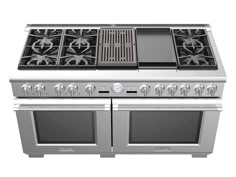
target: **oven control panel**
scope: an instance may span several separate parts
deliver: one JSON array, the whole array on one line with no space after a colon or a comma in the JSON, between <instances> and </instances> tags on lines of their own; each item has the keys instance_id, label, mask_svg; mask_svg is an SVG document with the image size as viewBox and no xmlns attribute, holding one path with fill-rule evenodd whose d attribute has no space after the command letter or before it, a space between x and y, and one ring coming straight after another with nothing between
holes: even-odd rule
<instances>
[{"instance_id":1,"label":"oven control panel","mask_svg":"<svg viewBox=\"0 0 236 177\"><path fill-rule=\"evenodd\" d=\"M14 96L19 97L218 97L222 96L224 84L219 82L220 83L215 83L193 82L189 83L181 82L175 82L171 83L163 82L152 82L148 83L142 82L13 82L12 85Z\"/></svg>"}]
</instances>

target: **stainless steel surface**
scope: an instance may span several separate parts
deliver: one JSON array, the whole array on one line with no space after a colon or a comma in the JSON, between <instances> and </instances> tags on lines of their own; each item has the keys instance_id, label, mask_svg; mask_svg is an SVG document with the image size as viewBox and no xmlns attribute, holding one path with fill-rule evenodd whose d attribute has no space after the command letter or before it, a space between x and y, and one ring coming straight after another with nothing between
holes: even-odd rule
<instances>
[{"instance_id":1,"label":"stainless steel surface","mask_svg":"<svg viewBox=\"0 0 236 177\"><path fill-rule=\"evenodd\" d=\"M185 98L179 99L162 98L158 99L145 99L129 98L131 99L125 98L116 98L118 99L113 99L113 110L116 111L121 111L142 110L151 110L149 111L156 110L169 110L167 109L174 110L200 110L217 111L221 111L222 109L222 100L220 99L203 99L205 98L199 99L183 99Z\"/></svg>"},{"instance_id":2,"label":"stainless steel surface","mask_svg":"<svg viewBox=\"0 0 236 177\"><path fill-rule=\"evenodd\" d=\"M165 153L169 154L178 153L187 153L192 154L197 153L206 155L212 153L214 144L217 127L218 125L219 115L222 108L221 101L220 99L202 99L198 100L194 99L160 99L156 100L150 99L142 100L144 99L113 99L113 138L114 152L118 154L121 153L150 153L154 154ZM177 110L182 111L184 110L189 111L198 110L203 111L203 115L200 134L199 143L195 144L129 144L130 111L136 111L161 111L165 110L172 111Z\"/></svg>"},{"instance_id":3,"label":"stainless steel surface","mask_svg":"<svg viewBox=\"0 0 236 177\"><path fill-rule=\"evenodd\" d=\"M44 154L101 154L101 157L113 157L117 154L192 154L193 157L205 157L213 151L215 138L220 112L222 109L222 98L224 87L226 80L226 74L220 57L209 25L179 24L181 25L165 24L158 25L152 24L143 25L137 24L92 24L76 25L72 24L64 25L28 25L26 29L46 29L45 31L57 29L62 29L63 38L67 29L84 31L89 29L96 29L101 37L102 41L97 40L100 45L92 46L97 49L95 56L99 58L100 62L105 65L115 65L118 63L128 63L134 66L140 58L136 56L142 49L152 47L152 52L158 55L154 46L146 46L143 43L141 48L136 46L136 36L135 31L141 28L148 32L154 28L161 32L163 28L171 31L175 29L203 29L206 31L218 68L217 70L195 70L165 69L146 69L146 68L131 70L104 70L100 69L80 70L19 70L12 74L10 80L12 87L14 99L14 109L16 113L23 147L23 151L31 157L43 157ZM129 144L130 118L130 111L144 111L148 112L159 111L202 111L202 119L199 142L195 144ZM95 130L96 138L96 143L92 144L44 144L38 143L35 125L34 111L91 111L95 112L96 126ZM173 52L170 48L162 53L161 59L167 58L172 60ZM73 47L73 39L69 43L67 47L71 50L80 49L80 45ZM170 46L170 41L168 36L163 37L158 33L155 39L169 39L168 46ZM63 50L63 39L60 42L59 53ZM87 42L85 41L82 45L81 50L86 50ZM150 54L153 61L160 56L155 56ZM160 41L151 41L155 44L161 45ZM51 47L50 41L46 41L50 49ZM37 50L36 43L33 48ZM147 52L145 56L149 56L149 52Z\"/></svg>"},{"instance_id":4,"label":"stainless steel surface","mask_svg":"<svg viewBox=\"0 0 236 177\"><path fill-rule=\"evenodd\" d=\"M34 99L36 98L30 99L23 99L18 98L14 99L14 110L18 111L19 110L92 110L109 111L111 106L110 103L110 99L92 99L94 98L86 99L38 99Z\"/></svg>"},{"instance_id":5,"label":"stainless steel surface","mask_svg":"<svg viewBox=\"0 0 236 177\"><path fill-rule=\"evenodd\" d=\"M13 82L12 85L13 91L13 95L17 97L77 97L88 97L89 95L88 89L86 89L87 85L92 85L97 89L92 89L92 97L143 97L146 89L147 93L146 97L150 97L156 98L161 96L163 97L184 97L181 91L181 86L185 85L189 85L189 89L187 97L199 97L198 93L198 89L194 89L200 85L203 85L205 89L213 85L217 85L217 89L214 94L211 96L206 89L201 91L201 97L222 97L224 87L224 83L220 82L205 82L207 81L195 82L182 81L176 82L170 82L166 81L166 82L155 80L157 81L141 82L143 81L137 82L126 81L118 82L114 82L90 81L88 82L84 81L70 82L61 80L57 82L53 81L35 82L36 81L28 82ZM39 83L43 84L46 89L41 92L41 95L39 96L34 87ZM71 96L71 90L67 88L72 85L70 84L74 84L79 88ZM32 87L32 90L27 90L27 96L25 96L25 91L20 88L27 83L29 87ZM166 88L163 90L161 95L157 92L157 85L162 85ZM150 86L148 88L139 90L141 86L146 84ZM128 91L133 91L136 92L132 94ZM172 88L175 84L178 88ZM171 89L173 89L173 93L172 93Z\"/></svg>"},{"instance_id":6,"label":"stainless steel surface","mask_svg":"<svg viewBox=\"0 0 236 177\"><path fill-rule=\"evenodd\" d=\"M67 154L94 153L111 152L111 137L110 100L108 99L72 99L74 100L67 99L63 100L63 99L58 100L56 99L49 99L45 100L41 99L15 99L15 106L21 139L24 153L28 154L33 157L33 156L37 155L42 157L45 154ZM37 138L33 111L39 110L62 110L66 111L75 110L79 111L90 110L95 111L96 115L96 127L95 131L96 137L96 144L42 144L38 143Z\"/></svg>"},{"instance_id":7,"label":"stainless steel surface","mask_svg":"<svg viewBox=\"0 0 236 177\"><path fill-rule=\"evenodd\" d=\"M147 28L151 27L168 28L168 27L175 28L195 28L210 29L210 25L208 24L28 24L25 29L27 30L32 29L46 29L44 28L53 29L64 29L89 28L87 27L97 29L102 27L103 28L109 27L114 28L114 27L116 28L133 27L133 28L138 27L142 27Z\"/></svg>"}]
</instances>

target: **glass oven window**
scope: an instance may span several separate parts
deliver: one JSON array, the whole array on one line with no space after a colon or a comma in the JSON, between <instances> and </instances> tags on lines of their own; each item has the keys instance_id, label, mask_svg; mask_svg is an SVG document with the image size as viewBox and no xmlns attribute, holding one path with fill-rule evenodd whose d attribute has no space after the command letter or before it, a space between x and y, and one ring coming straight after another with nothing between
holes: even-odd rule
<instances>
[{"instance_id":1,"label":"glass oven window","mask_svg":"<svg viewBox=\"0 0 236 177\"><path fill-rule=\"evenodd\" d=\"M88 143L95 144L95 112L91 111L34 111L34 118L38 143L56 144L70 144L77 143L75 144L84 143Z\"/></svg>"},{"instance_id":2,"label":"glass oven window","mask_svg":"<svg viewBox=\"0 0 236 177\"><path fill-rule=\"evenodd\" d=\"M198 143L201 124L202 118L202 111L130 111L130 122L129 143L139 144L169 144L188 143L192 144L193 143Z\"/></svg>"}]
</instances>

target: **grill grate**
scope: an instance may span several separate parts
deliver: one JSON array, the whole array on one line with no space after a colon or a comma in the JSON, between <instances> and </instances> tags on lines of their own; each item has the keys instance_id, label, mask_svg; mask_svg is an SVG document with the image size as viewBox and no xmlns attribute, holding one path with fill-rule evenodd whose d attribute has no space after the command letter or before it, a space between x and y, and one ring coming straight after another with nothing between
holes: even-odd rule
<instances>
[{"instance_id":1,"label":"grill grate","mask_svg":"<svg viewBox=\"0 0 236 177\"><path fill-rule=\"evenodd\" d=\"M135 33L134 29L102 29L100 30L99 51L98 66L104 66L110 67L115 66L113 67L125 66L129 67L135 66L133 67L137 66L136 55L135 37Z\"/></svg>"}]
</instances>

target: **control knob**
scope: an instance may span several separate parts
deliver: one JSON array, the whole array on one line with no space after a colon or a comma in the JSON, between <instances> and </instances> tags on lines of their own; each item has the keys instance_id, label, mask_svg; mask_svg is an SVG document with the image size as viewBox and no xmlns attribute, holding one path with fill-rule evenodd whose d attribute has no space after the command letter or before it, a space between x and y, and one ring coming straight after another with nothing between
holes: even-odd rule
<instances>
[{"instance_id":1,"label":"control knob","mask_svg":"<svg viewBox=\"0 0 236 177\"><path fill-rule=\"evenodd\" d=\"M205 86L202 84L198 84L200 85L196 85L194 89L196 95L197 94L198 96L202 96L203 91L204 93Z\"/></svg>"},{"instance_id":2,"label":"control knob","mask_svg":"<svg viewBox=\"0 0 236 177\"><path fill-rule=\"evenodd\" d=\"M188 96L186 95L188 94L190 90L190 86L187 84L185 84L181 86L180 89L180 94L184 96Z\"/></svg>"},{"instance_id":3,"label":"control knob","mask_svg":"<svg viewBox=\"0 0 236 177\"><path fill-rule=\"evenodd\" d=\"M38 94L38 96L41 96L42 92L45 90L45 86L41 83L37 83L39 84L35 85L35 89Z\"/></svg>"},{"instance_id":4,"label":"control knob","mask_svg":"<svg viewBox=\"0 0 236 177\"><path fill-rule=\"evenodd\" d=\"M150 89L150 85L146 84L144 84L140 86L140 92L145 96L147 96L148 92L149 94Z\"/></svg>"},{"instance_id":5,"label":"control knob","mask_svg":"<svg viewBox=\"0 0 236 177\"><path fill-rule=\"evenodd\" d=\"M207 91L209 95L214 96L217 90L217 86L214 84L211 85L207 87Z\"/></svg>"},{"instance_id":6,"label":"control knob","mask_svg":"<svg viewBox=\"0 0 236 177\"><path fill-rule=\"evenodd\" d=\"M89 96L93 96L92 95L96 89L96 87L92 84L87 84L85 87L85 91L87 92Z\"/></svg>"},{"instance_id":7,"label":"control knob","mask_svg":"<svg viewBox=\"0 0 236 177\"><path fill-rule=\"evenodd\" d=\"M68 91L71 95L71 96L75 96L74 95L78 90L78 86L76 84L72 83L73 84L68 85L67 89Z\"/></svg>"},{"instance_id":8,"label":"control knob","mask_svg":"<svg viewBox=\"0 0 236 177\"><path fill-rule=\"evenodd\" d=\"M165 86L163 84L160 84L156 85L154 89L156 94L159 96L163 96L162 95L165 89Z\"/></svg>"},{"instance_id":9,"label":"control knob","mask_svg":"<svg viewBox=\"0 0 236 177\"><path fill-rule=\"evenodd\" d=\"M60 83L56 85L55 86L54 88L57 94L57 96L62 96L60 95L64 92L65 88L63 84Z\"/></svg>"},{"instance_id":10,"label":"control knob","mask_svg":"<svg viewBox=\"0 0 236 177\"><path fill-rule=\"evenodd\" d=\"M178 89L177 85L173 84L172 84L167 87L168 93L172 96L174 96L177 91L177 87Z\"/></svg>"},{"instance_id":11,"label":"control knob","mask_svg":"<svg viewBox=\"0 0 236 177\"><path fill-rule=\"evenodd\" d=\"M28 94L32 89L31 85L29 83L25 83L27 84L22 85L21 89L23 90L25 96L28 96Z\"/></svg>"}]
</instances>

